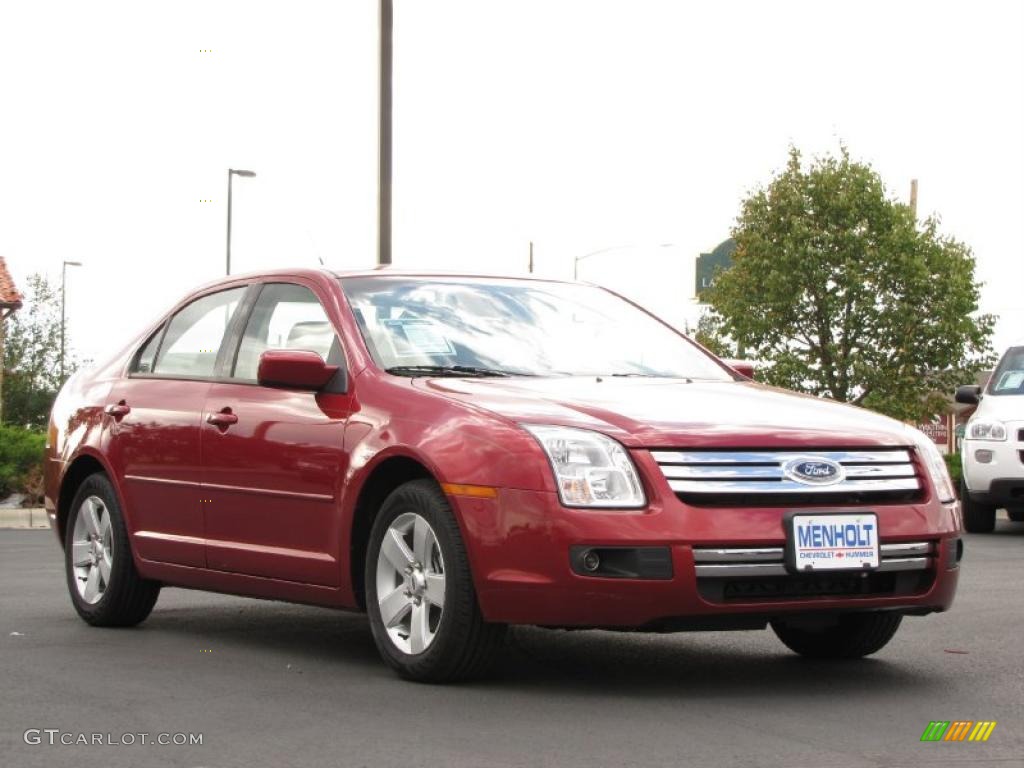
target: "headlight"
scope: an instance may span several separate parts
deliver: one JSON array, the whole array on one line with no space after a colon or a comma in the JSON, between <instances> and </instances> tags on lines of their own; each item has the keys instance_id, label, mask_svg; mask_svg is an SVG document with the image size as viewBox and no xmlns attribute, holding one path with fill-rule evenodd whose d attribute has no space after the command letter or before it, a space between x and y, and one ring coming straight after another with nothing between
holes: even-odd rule
<instances>
[{"instance_id":1,"label":"headlight","mask_svg":"<svg viewBox=\"0 0 1024 768\"><path fill-rule=\"evenodd\" d=\"M940 502L952 502L955 498L955 491L943 456L932 440L919 430L908 426L908 430L911 434L927 470Z\"/></svg>"},{"instance_id":2,"label":"headlight","mask_svg":"<svg viewBox=\"0 0 1024 768\"><path fill-rule=\"evenodd\" d=\"M1003 423L990 421L972 421L969 426L968 435L969 439L996 441L1005 441L1007 437L1007 431Z\"/></svg>"},{"instance_id":3,"label":"headlight","mask_svg":"<svg viewBox=\"0 0 1024 768\"><path fill-rule=\"evenodd\" d=\"M552 466L561 502L569 507L638 508L646 505L646 499L635 467L627 452L619 443L604 435L591 431L556 426L521 425L536 438L546 453Z\"/></svg>"}]
</instances>

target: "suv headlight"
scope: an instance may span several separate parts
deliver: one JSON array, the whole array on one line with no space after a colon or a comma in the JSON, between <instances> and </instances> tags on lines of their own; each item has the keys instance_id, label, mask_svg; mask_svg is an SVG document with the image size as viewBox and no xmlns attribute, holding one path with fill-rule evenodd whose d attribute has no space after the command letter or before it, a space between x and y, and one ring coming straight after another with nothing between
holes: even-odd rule
<instances>
[{"instance_id":1,"label":"suv headlight","mask_svg":"<svg viewBox=\"0 0 1024 768\"><path fill-rule=\"evenodd\" d=\"M994 421L973 421L969 423L968 434L969 439L995 441L1005 441L1007 438L1007 431L1005 425L1000 422Z\"/></svg>"},{"instance_id":2,"label":"suv headlight","mask_svg":"<svg viewBox=\"0 0 1024 768\"><path fill-rule=\"evenodd\" d=\"M915 428L907 426L907 430L910 432L940 501L944 503L955 501L955 490L943 456L932 440L919 430Z\"/></svg>"},{"instance_id":3,"label":"suv headlight","mask_svg":"<svg viewBox=\"0 0 1024 768\"><path fill-rule=\"evenodd\" d=\"M640 508L647 504L638 473L626 450L616 441L602 434L586 430L555 426L523 424L523 428L530 432L540 444L549 458L562 504L571 507L618 508Z\"/></svg>"}]
</instances>

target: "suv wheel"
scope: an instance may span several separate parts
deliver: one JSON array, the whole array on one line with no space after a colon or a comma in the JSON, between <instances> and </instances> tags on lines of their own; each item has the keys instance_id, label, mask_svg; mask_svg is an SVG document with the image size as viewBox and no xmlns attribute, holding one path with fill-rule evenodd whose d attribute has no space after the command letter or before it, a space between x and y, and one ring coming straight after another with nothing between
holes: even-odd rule
<instances>
[{"instance_id":1,"label":"suv wheel","mask_svg":"<svg viewBox=\"0 0 1024 768\"><path fill-rule=\"evenodd\" d=\"M972 500L965 483L961 482L961 501L965 528L968 532L977 533L991 533L995 527L996 508L992 506L981 504Z\"/></svg>"},{"instance_id":2,"label":"suv wheel","mask_svg":"<svg viewBox=\"0 0 1024 768\"><path fill-rule=\"evenodd\" d=\"M1024 507L1019 507L1015 508L1007 508L1007 514L1010 520L1014 522L1024 522Z\"/></svg>"},{"instance_id":3,"label":"suv wheel","mask_svg":"<svg viewBox=\"0 0 1024 768\"><path fill-rule=\"evenodd\" d=\"M847 659L860 658L877 652L891 640L901 623L902 615L886 612L840 614L836 623L819 628L811 628L788 624L783 620L772 621L772 629L782 642L794 652L807 657L823 659Z\"/></svg>"},{"instance_id":4,"label":"suv wheel","mask_svg":"<svg viewBox=\"0 0 1024 768\"><path fill-rule=\"evenodd\" d=\"M160 591L160 583L141 578L135 568L123 516L111 483L105 475L97 473L84 480L73 500L65 533L65 562L68 587L73 605L82 619L93 626L133 626L143 621L152 610Z\"/></svg>"},{"instance_id":5,"label":"suv wheel","mask_svg":"<svg viewBox=\"0 0 1024 768\"><path fill-rule=\"evenodd\" d=\"M384 660L404 678L424 682L446 682L474 677L484 672L499 651L506 627L485 622L479 609L465 548L455 519L445 495L432 480L418 480L403 484L386 498L370 534L365 575L367 608L374 640Z\"/></svg>"}]
</instances>

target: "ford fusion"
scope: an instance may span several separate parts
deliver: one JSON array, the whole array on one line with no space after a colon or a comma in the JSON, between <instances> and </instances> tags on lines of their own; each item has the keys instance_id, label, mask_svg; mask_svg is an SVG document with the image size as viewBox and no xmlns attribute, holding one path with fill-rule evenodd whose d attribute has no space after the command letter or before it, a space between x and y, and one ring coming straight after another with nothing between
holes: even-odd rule
<instances>
[{"instance_id":1,"label":"ford fusion","mask_svg":"<svg viewBox=\"0 0 1024 768\"><path fill-rule=\"evenodd\" d=\"M954 598L960 555L960 513L942 457L920 432L868 411L759 385L637 306L599 287L550 281L374 272L284 271L223 280L193 292L113 359L68 381L53 407L48 440L45 505L63 549L71 603L86 623L130 627L144 620L167 585L365 611L383 661L409 679L440 682L478 675L495 658L508 625L665 631L769 628L794 652L811 657L854 658L877 652L893 637L903 618L948 610Z\"/></svg>"}]
</instances>

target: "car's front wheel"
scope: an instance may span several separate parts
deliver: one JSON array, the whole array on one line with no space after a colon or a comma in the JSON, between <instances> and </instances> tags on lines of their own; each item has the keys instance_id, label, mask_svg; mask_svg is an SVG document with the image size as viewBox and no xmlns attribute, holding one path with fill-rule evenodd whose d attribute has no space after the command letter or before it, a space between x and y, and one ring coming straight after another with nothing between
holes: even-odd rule
<instances>
[{"instance_id":1,"label":"car's front wheel","mask_svg":"<svg viewBox=\"0 0 1024 768\"><path fill-rule=\"evenodd\" d=\"M141 578L134 565L122 512L112 485L105 475L97 473L87 478L79 488L72 502L65 534L65 562L68 587L74 607L83 620L94 626L135 626L149 615L159 595L160 583Z\"/></svg>"},{"instance_id":2,"label":"car's front wheel","mask_svg":"<svg viewBox=\"0 0 1024 768\"><path fill-rule=\"evenodd\" d=\"M506 627L485 622L479 608L466 553L456 520L441 489L431 480L416 480L403 485L387 496L371 532L367 554L365 578L367 608L374 640L384 660L403 677L422 682L446 682L474 677L484 672L499 651Z\"/></svg>"},{"instance_id":3,"label":"car's front wheel","mask_svg":"<svg viewBox=\"0 0 1024 768\"><path fill-rule=\"evenodd\" d=\"M798 622L788 623L782 620L772 622L772 628L780 640L794 652L807 657L823 659L847 659L860 658L877 652L891 640L901 623L902 615L883 612L845 614L838 616L835 622L817 626Z\"/></svg>"},{"instance_id":4,"label":"car's front wheel","mask_svg":"<svg viewBox=\"0 0 1024 768\"><path fill-rule=\"evenodd\" d=\"M964 528L970 533L991 533L995 530L996 510L994 506L982 504L972 500L965 483L961 482L961 503L963 512Z\"/></svg>"}]
</instances>

